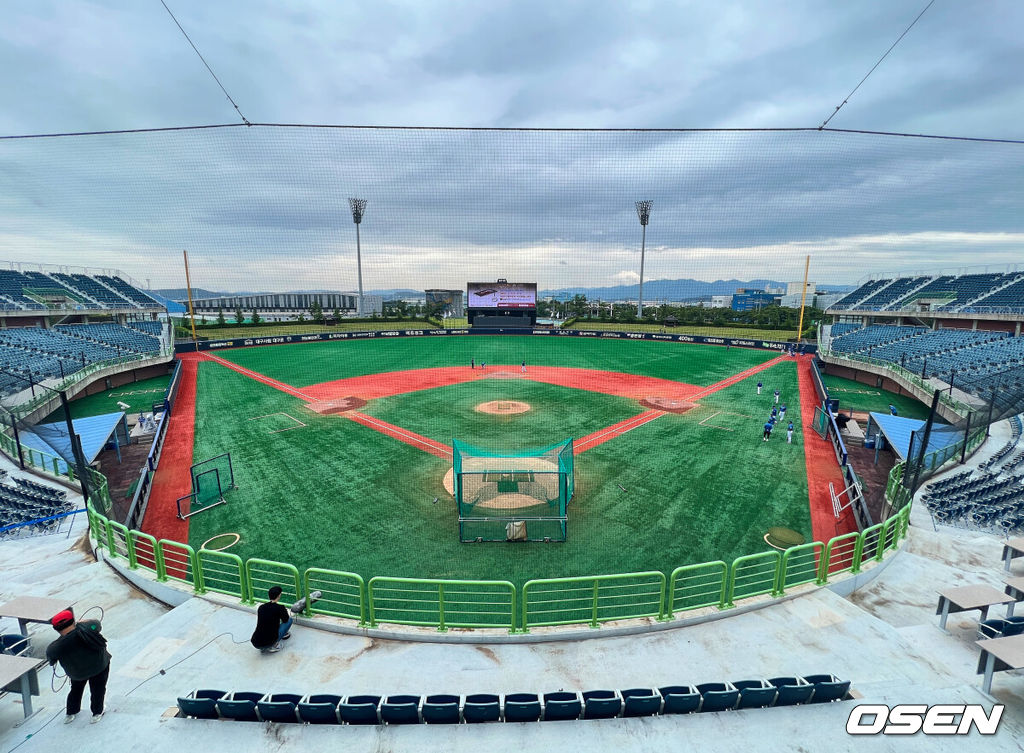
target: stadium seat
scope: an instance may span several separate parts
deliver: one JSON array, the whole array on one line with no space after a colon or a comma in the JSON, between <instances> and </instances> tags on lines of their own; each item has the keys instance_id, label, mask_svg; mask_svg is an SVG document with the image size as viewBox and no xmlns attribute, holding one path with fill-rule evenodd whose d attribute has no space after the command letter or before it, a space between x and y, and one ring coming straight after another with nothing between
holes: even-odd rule
<instances>
[{"instance_id":1,"label":"stadium seat","mask_svg":"<svg viewBox=\"0 0 1024 753\"><path fill-rule=\"evenodd\" d=\"M696 686L698 691L701 695L701 712L719 711L733 709L737 704L739 697L739 691L730 683L707 683Z\"/></svg>"},{"instance_id":2,"label":"stadium seat","mask_svg":"<svg viewBox=\"0 0 1024 753\"><path fill-rule=\"evenodd\" d=\"M248 692L233 692L215 701L216 708L222 718L238 721L260 721L256 711L256 704L264 697L264 693Z\"/></svg>"},{"instance_id":3,"label":"stadium seat","mask_svg":"<svg viewBox=\"0 0 1024 753\"><path fill-rule=\"evenodd\" d=\"M702 698L699 692L692 686L668 686L659 688L659 692L664 700L662 714L684 714L693 713L699 710Z\"/></svg>"},{"instance_id":4,"label":"stadium seat","mask_svg":"<svg viewBox=\"0 0 1024 753\"><path fill-rule=\"evenodd\" d=\"M387 696L380 705L380 717L382 722L386 724L417 724L421 722L419 710L422 696L400 694Z\"/></svg>"},{"instance_id":5,"label":"stadium seat","mask_svg":"<svg viewBox=\"0 0 1024 753\"><path fill-rule=\"evenodd\" d=\"M802 678L796 677L778 677L767 680L770 684L777 688L778 694L775 700L775 706L797 705L809 702L815 688Z\"/></svg>"},{"instance_id":6,"label":"stadium seat","mask_svg":"<svg viewBox=\"0 0 1024 753\"><path fill-rule=\"evenodd\" d=\"M553 721L579 719L582 709L582 705L579 694L575 692L558 691L544 694L544 708L543 721Z\"/></svg>"},{"instance_id":7,"label":"stadium seat","mask_svg":"<svg viewBox=\"0 0 1024 753\"><path fill-rule=\"evenodd\" d=\"M583 714L583 719L596 719L617 717L622 710L622 699L615 690L595 690L593 691L585 691L582 695L584 707Z\"/></svg>"},{"instance_id":8,"label":"stadium seat","mask_svg":"<svg viewBox=\"0 0 1024 753\"><path fill-rule=\"evenodd\" d=\"M467 697L462 707L462 719L468 724L477 724L488 721L500 721L502 717L502 697L487 693L478 693Z\"/></svg>"},{"instance_id":9,"label":"stadium seat","mask_svg":"<svg viewBox=\"0 0 1024 753\"><path fill-rule=\"evenodd\" d=\"M339 716L342 722L355 725L374 725L380 722L378 709L381 700L380 696L370 695L355 695L346 697L339 705L338 710Z\"/></svg>"},{"instance_id":10,"label":"stadium seat","mask_svg":"<svg viewBox=\"0 0 1024 753\"><path fill-rule=\"evenodd\" d=\"M181 716L200 719L215 719L220 718L215 703L226 695L225 691L209 689L197 689L182 697L178 697L177 704Z\"/></svg>"},{"instance_id":11,"label":"stadium seat","mask_svg":"<svg viewBox=\"0 0 1024 753\"><path fill-rule=\"evenodd\" d=\"M1017 635L1024 633L1024 616L1017 616L1006 618L990 618L979 623L977 638L981 639L987 639Z\"/></svg>"},{"instance_id":12,"label":"stadium seat","mask_svg":"<svg viewBox=\"0 0 1024 753\"><path fill-rule=\"evenodd\" d=\"M810 703L824 703L841 700L844 698L850 686L850 681L843 681L831 674L805 675L804 679L815 688Z\"/></svg>"},{"instance_id":13,"label":"stadium seat","mask_svg":"<svg viewBox=\"0 0 1024 753\"><path fill-rule=\"evenodd\" d=\"M462 713L464 721L468 723L479 723L500 721L501 715L501 700L498 695L490 694L472 694L465 697Z\"/></svg>"},{"instance_id":14,"label":"stadium seat","mask_svg":"<svg viewBox=\"0 0 1024 753\"><path fill-rule=\"evenodd\" d=\"M735 709L756 708L763 708L773 705L778 694L777 688L764 679L756 680L743 680L732 683L739 691L739 700Z\"/></svg>"},{"instance_id":15,"label":"stadium seat","mask_svg":"<svg viewBox=\"0 0 1024 753\"><path fill-rule=\"evenodd\" d=\"M429 724L458 724L460 720L460 697L456 695L444 694L436 694L426 696L421 710L423 721Z\"/></svg>"},{"instance_id":16,"label":"stadium seat","mask_svg":"<svg viewBox=\"0 0 1024 753\"><path fill-rule=\"evenodd\" d=\"M293 694L267 694L257 702L256 708L261 719L268 722L289 722L294 723L299 721L297 714L297 704L301 700L301 696Z\"/></svg>"},{"instance_id":17,"label":"stadium seat","mask_svg":"<svg viewBox=\"0 0 1024 753\"><path fill-rule=\"evenodd\" d=\"M662 697L656 690L649 688L635 688L622 690L620 694L623 700L623 709L622 716L627 717L634 717L656 715L661 711Z\"/></svg>"},{"instance_id":18,"label":"stadium seat","mask_svg":"<svg viewBox=\"0 0 1024 753\"><path fill-rule=\"evenodd\" d=\"M29 650L29 643L28 638L18 633L0 635L0 653L15 655L27 654Z\"/></svg>"},{"instance_id":19,"label":"stadium seat","mask_svg":"<svg viewBox=\"0 0 1024 753\"><path fill-rule=\"evenodd\" d=\"M506 722L534 722L539 720L542 714L542 708L540 700L536 694L528 693L507 694L504 699L504 718Z\"/></svg>"},{"instance_id":20,"label":"stadium seat","mask_svg":"<svg viewBox=\"0 0 1024 753\"><path fill-rule=\"evenodd\" d=\"M315 694L306 696L297 703L297 711L300 721L311 724L339 724L338 707L342 700L342 696L327 694Z\"/></svg>"}]
</instances>

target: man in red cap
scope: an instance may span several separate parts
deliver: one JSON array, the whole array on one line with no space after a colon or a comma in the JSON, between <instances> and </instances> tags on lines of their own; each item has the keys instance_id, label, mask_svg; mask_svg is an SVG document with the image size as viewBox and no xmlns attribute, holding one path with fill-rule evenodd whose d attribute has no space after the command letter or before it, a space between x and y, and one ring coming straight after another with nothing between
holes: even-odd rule
<instances>
[{"instance_id":1,"label":"man in red cap","mask_svg":"<svg viewBox=\"0 0 1024 753\"><path fill-rule=\"evenodd\" d=\"M64 610L51 617L51 625L61 635L47 647L46 658L51 666L59 662L70 680L71 687L67 700L65 724L72 722L81 709L81 702L87 682L90 689L90 706L93 716L92 723L98 722L104 714L104 699L111 657L106 648L107 641L101 633L101 623L97 620L75 621L73 613L69 610Z\"/></svg>"}]
</instances>

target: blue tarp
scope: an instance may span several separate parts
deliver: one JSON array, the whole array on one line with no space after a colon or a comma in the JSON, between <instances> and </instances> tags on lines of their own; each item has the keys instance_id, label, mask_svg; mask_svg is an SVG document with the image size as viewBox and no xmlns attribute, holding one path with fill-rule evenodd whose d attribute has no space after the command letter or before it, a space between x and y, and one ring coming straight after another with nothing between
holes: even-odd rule
<instances>
[{"instance_id":1,"label":"blue tarp","mask_svg":"<svg viewBox=\"0 0 1024 753\"><path fill-rule=\"evenodd\" d=\"M886 441L893 449L901 460L906 460L910 450L911 435L918 430L923 431L926 421L901 417L877 412L871 412L866 433L870 438L880 431ZM948 425L937 423L933 426L926 452L930 453L957 442L963 438L963 431L942 431L938 429L949 429Z\"/></svg>"},{"instance_id":2,"label":"blue tarp","mask_svg":"<svg viewBox=\"0 0 1024 753\"><path fill-rule=\"evenodd\" d=\"M75 432L80 436L84 457L90 465L109 443L114 443L116 448L129 443L127 425L124 411L77 419L72 422ZM38 425L38 434L28 430L21 430L20 439L22 445L50 455L56 454L63 458L74 458L65 422L60 422ZM66 471L67 465L61 460L58 465L62 473Z\"/></svg>"}]
</instances>

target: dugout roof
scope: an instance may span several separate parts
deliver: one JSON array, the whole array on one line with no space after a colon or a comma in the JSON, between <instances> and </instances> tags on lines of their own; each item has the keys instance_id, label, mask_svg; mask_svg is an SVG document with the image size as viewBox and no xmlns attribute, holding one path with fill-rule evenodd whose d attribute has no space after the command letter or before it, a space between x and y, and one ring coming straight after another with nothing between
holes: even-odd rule
<instances>
[{"instance_id":1,"label":"dugout roof","mask_svg":"<svg viewBox=\"0 0 1024 753\"><path fill-rule=\"evenodd\" d=\"M885 413L871 412L866 433L869 437L881 432L890 447L895 451L900 460L906 460L908 455L911 442L911 436L915 431L922 430L927 421L890 415ZM937 431L937 429L948 429L948 425L936 423L930 436L927 451L929 453L955 443L963 438L963 432L949 431Z\"/></svg>"},{"instance_id":2,"label":"dugout roof","mask_svg":"<svg viewBox=\"0 0 1024 753\"><path fill-rule=\"evenodd\" d=\"M72 424L75 432L80 437L85 461L91 464L107 445L112 443L120 456L119 447L129 443L126 415L123 411L95 416L73 419ZM56 454L65 459L74 458L69 435L64 421L37 425L34 431L24 430L20 431L20 441L25 446L49 454ZM66 471L66 465L60 462L61 471Z\"/></svg>"}]
</instances>

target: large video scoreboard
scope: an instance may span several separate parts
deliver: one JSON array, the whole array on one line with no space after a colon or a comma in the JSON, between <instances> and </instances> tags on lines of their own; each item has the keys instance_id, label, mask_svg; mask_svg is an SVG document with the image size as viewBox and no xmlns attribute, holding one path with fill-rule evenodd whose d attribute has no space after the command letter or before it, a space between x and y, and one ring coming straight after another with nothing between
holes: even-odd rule
<instances>
[{"instance_id":1,"label":"large video scoreboard","mask_svg":"<svg viewBox=\"0 0 1024 753\"><path fill-rule=\"evenodd\" d=\"M467 307L472 308L505 309L535 309L537 301L537 283L511 283L503 281L497 282L468 282L467 287Z\"/></svg>"},{"instance_id":2,"label":"large video scoreboard","mask_svg":"<svg viewBox=\"0 0 1024 753\"><path fill-rule=\"evenodd\" d=\"M478 326L519 327L531 327L536 323L537 283L512 283L500 279L496 282L467 282L466 308L469 324Z\"/></svg>"}]
</instances>

